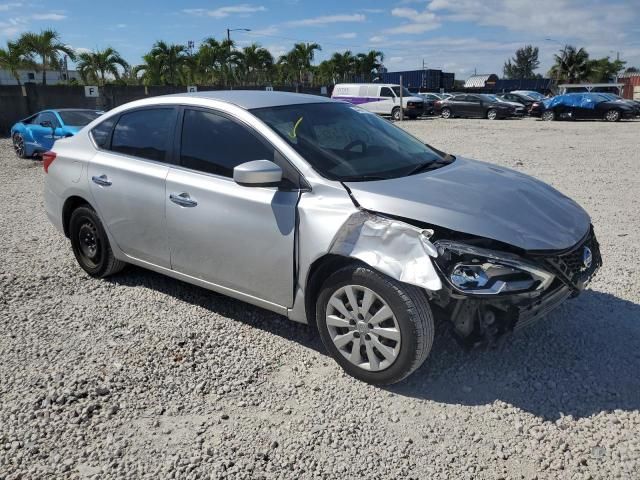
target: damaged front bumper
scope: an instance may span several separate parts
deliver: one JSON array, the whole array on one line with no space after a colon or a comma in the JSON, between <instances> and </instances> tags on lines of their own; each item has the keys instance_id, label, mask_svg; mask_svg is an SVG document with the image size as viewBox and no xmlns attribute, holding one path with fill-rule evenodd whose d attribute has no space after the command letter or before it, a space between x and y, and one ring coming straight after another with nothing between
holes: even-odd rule
<instances>
[{"instance_id":1,"label":"damaged front bumper","mask_svg":"<svg viewBox=\"0 0 640 480\"><path fill-rule=\"evenodd\" d=\"M520 256L498 253L493 261L513 269L503 272L511 281L511 288L493 289L483 292L478 290L462 291L456 283L454 266L447 262L446 254L440 246L438 259L434 262L443 280L444 288L434 295L434 302L443 314L451 320L454 330L465 345L471 346L493 342L505 333L521 329L543 318L567 299L578 295L592 279L602 264L598 243L592 228L587 235L571 249L561 252L536 252ZM486 251L477 248L479 256L476 266L486 258ZM436 246L448 243L435 241ZM529 284L524 280L530 274ZM504 284L509 285L510 280L504 280ZM494 285L502 281L494 279ZM474 265L467 257L467 263Z\"/></svg>"}]
</instances>

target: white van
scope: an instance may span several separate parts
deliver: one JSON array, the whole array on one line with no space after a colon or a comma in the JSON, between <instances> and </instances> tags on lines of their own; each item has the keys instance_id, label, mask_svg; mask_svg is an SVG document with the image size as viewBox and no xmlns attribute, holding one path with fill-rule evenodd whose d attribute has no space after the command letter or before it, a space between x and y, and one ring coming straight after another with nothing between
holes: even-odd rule
<instances>
[{"instance_id":1,"label":"white van","mask_svg":"<svg viewBox=\"0 0 640 480\"><path fill-rule=\"evenodd\" d=\"M332 93L332 98L347 101L371 112L383 115L390 115L393 120L400 120L400 86L395 84L336 84ZM423 114L423 99L410 93L406 87L402 90L403 98L404 115L410 118L414 119Z\"/></svg>"}]
</instances>

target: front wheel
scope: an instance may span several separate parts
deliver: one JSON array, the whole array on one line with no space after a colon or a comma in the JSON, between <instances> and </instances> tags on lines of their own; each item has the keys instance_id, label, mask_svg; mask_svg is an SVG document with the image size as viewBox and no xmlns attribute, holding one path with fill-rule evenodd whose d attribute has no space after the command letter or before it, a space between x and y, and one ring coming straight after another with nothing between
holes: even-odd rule
<instances>
[{"instance_id":1,"label":"front wheel","mask_svg":"<svg viewBox=\"0 0 640 480\"><path fill-rule=\"evenodd\" d=\"M106 233L96 212L90 206L82 206L74 210L69 221L69 234L73 252L80 266L90 275L94 277L103 278L118 272L127 264L115 258L109 243Z\"/></svg>"},{"instance_id":2,"label":"front wheel","mask_svg":"<svg viewBox=\"0 0 640 480\"><path fill-rule=\"evenodd\" d=\"M18 133L15 133L12 138L13 145L14 151L19 158L23 159L27 158L26 147L23 136Z\"/></svg>"},{"instance_id":3,"label":"front wheel","mask_svg":"<svg viewBox=\"0 0 640 480\"><path fill-rule=\"evenodd\" d=\"M391 116L393 121L400 121L401 119L401 111L399 107L395 107L392 111Z\"/></svg>"},{"instance_id":4,"label":"front wheel","mask_svg":"<svg viewBox=\"0 0 640 480\"><path fill-rule=\"evenodd\" d=\"M372 384L385 385L399 382L418 368L427 357L432 347L434 335L434 320L424 292L417 287L401 283L366 266L352 265L339 270L330 276L324 283L316 304L317 325L324 345L337 362L349 375Z\"/></svg>"},{"instance_id":5,"label":"front wheel","mask_svg":"<svg viewBox=\"0 0 640 480\"><path fill-rule=\"evenodd\" d=\"M447 119L451 118L452 114L451 110L448 108L443 108L441 111L441 117L445 119Z\"/></svg>"},{"instance_id":6,"label":"front wheel","mask_svg":"<svg viewBox=\"0 0 640 480\"><path fill-rule=\"evenodd\" d=\"M542 113L541 118L544 121L551 121L555 120L555 112L552 110L547 110Z\"/></svg>"},{"instance_id":7,"label":"front wheel","mask_svg":"<svg viewBox=\"0 0 640 480\"><path fill-rule=\"evenodd\" d=\"M489 109L487 112L487 119L492 120L493 120L497 119L498 115L496 110L494 109Z\"/></svg>"},{"instance_id":8,"label":"front wheel","mask_svg":"<svg viewBox=\"0 0 640 480\"><path fill-rule=\"evenodd\" d=\"M606 111L605 118L605 120L609 122L615 122L619 121L621 117L620 112L620 111L613 109Z\"/></svg>"}]
</instances>

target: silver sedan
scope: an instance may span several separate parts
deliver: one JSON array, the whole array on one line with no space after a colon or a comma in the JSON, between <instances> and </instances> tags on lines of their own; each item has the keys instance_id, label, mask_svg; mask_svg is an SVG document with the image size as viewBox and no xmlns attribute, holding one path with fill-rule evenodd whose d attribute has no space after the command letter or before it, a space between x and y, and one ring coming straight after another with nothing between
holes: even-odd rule
<instances>
[{"instance_id":1,"label":"silver sedan","mask_svg":"<svg viewBox=\"0 0 640 480\"><path fill-rule=\"evenodd\" d=\"M164 96L133 102L110 111L81 130L75 137L59 140L44 156L46 213L55 226L68 237L79 265L92 277L105 277L133 264L234 297L316 327L328 351L349 374L368 382L384 385L402 380L422 364L431 350L435 330L434 315L443 316L454 333L469 345L488 343L539 318L584 288L602 262L589 216L576 203L540 181L509 170L440 152L377 116L352 105L319 97L277 92L228 91Z\"/></svg>"}]
</instances>

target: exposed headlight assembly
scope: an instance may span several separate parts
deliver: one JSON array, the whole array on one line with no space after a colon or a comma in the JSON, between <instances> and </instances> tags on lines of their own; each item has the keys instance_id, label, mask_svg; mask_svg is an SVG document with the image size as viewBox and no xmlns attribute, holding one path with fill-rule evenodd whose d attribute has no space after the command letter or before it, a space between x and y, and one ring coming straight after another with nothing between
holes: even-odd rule
<instances>
[{"instance_id":1,"label":"exposed headlight assembly","mask_svg":"<svg viewBox=\"0 0 640 480\"><path fill-rule=\"evenodd\" d=\"M494 295L508 293L519 293L545 290L552 282L555 276L513 254L485 249L469 245L446 240L439 240L434 243L438 251L436 262L440 270L454 289L462 293L478 295Z\"/></svg>"}]
</instances>

